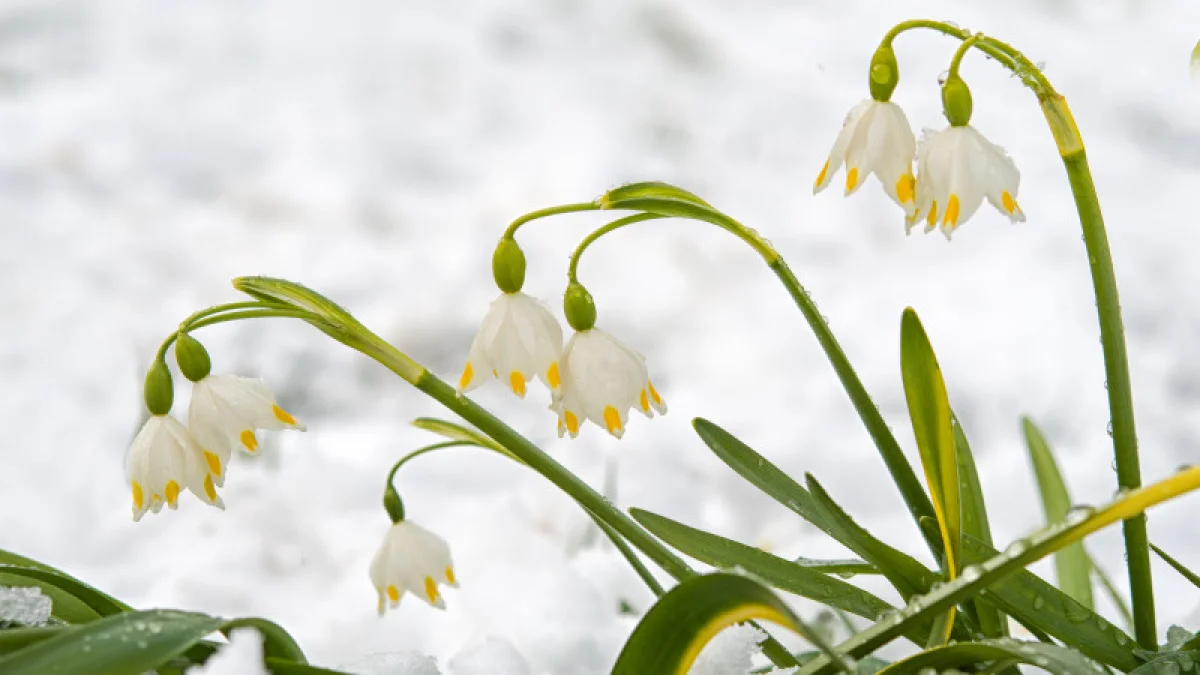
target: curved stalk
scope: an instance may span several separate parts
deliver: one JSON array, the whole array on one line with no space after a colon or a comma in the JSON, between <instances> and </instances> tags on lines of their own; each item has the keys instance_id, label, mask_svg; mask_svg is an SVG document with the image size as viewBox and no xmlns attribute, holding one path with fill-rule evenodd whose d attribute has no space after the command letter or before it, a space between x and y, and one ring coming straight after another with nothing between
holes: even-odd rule
<instances>
[{"instance_id":1,"label":"curved stalk","mask_svg":"<svg viewBox=\"0 0 1200 675\"><path fill-rule=\"evenodd\" d=\"M156 360L164 360L169 347L176 339L179 333L220 323L248 318L268 318L273 317L319 319L315 314L259 301L245 301L247 302L228 303L211 307L195 312L179 323L178 329L166 337L157 351Z\"/></svg>"},{"instance_id":2,"label":"curved stalk","mask_svg":"<svg viewBox=\"0 0 1200 675\"><path fill-rule=\"evenodd\" d=\"M597 201L568 204L541 209L524 215L514 220L503 233L502 239L511 239L522 225L534 220L560 214L598 210L602 207Z\"/></svg>"}]
</instances>

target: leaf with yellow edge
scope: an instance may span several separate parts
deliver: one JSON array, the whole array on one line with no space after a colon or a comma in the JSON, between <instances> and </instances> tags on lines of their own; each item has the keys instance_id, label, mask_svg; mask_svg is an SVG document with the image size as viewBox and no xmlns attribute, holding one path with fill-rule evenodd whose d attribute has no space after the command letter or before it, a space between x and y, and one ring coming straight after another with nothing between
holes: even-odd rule
<instances>
[{"instance_id":1,"label":"leaf with yellow edge","mask_svg":"<svg viewBox=\"0 0 1200 675\"><path fill-rule=\"evenodd\" d=\"M949 579L956 578L961 542L962 522L957 452L948 399L943 378L931 345L916 313L912 308L906 308L902 316L901 333L901 368L906 398L916 442L933 502L944 547L944 570ZM946 620L942 642L949 638L953 608Z\"/></svg>"},{"instance_id":2,"label":"leaf with yellow edge","mask_svg":"<svg viewBox=\"0 0 1200 675\"><path fill-rule=\"evenodd\" d=\"M1200 488L1200 467L1189 467L1162 481L1130 492L1104 507L1090 512L1078 509L1072 512L1063 523L1049 527L1025 539L1013 543L1003 553L980 564L966 567L960 577L919 598L914 598L898 616L879 622L838 645L838 654L859 657L870 653L904 634L914 623L923 621L988 588L1035 562L1068 546L1105 527L1138 515L1153 506ZM822 655L799 670L797 675L820 675L835 672L838 667L832 659Z\"/></svg>"},{"instance_id":3,"label":"leaf with yellow edge","mask_svg":"<svg viewBox=\"0 0 1200 675\"><path fill-rule=\"evenodd\" d=\"M779 597L765 586L747 577L724 573L715 573L686 580L660 598L641 620L624 646L612 671L612 675L686 675L705 645L726 627L753 620L768 621L787 628L803 636L827 652L825 656L829 658L829 646L803 623ZM843 659L831 659L831 668L845 672L854 672Z\"/></svg>"}]
</instances>

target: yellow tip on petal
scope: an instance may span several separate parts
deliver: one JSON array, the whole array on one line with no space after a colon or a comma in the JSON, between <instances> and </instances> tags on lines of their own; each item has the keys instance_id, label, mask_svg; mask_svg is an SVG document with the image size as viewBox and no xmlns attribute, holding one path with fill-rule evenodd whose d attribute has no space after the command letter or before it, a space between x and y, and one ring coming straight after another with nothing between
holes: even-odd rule
<instances>
[{"instance_id":1,"label":"yellow tip on petal","mask_svg":"<svg viewBox=\"0 0 1200 675\"><path fill-rule=\"evenodd\" d=\"M206 463L211 473L219 478L222 474L222 467L219 457L215 454L206 450L203 453Z\"/></svg>"},{"instance_id":2,"label":"yellow tip on petal","mask_svg":"<svg viewBox=\"0 0 1200 675\"><path fill-rule=\"evenodd\" d=\"M830 162L826 160L814 184L814 190L818 190L822 187L826 180Z\"/></svg>"},{"instance_id":3,"label":"yellow tip on petal","mask_svg":"<svg viewBox=\"0 0 1200 675\"><path fill-rule=\"evenodd\" d=\"M510 383L513 393L520 397L524 397L526 390L526 382L524 376L518 371L512 371L510 375Z\"/></svg>"},{"instance_id":4,"label":"yellow tip on petal","mask_svg":"<svg viewBox=\"0 0 1200 675\"><path fill-rule=\"evenodd\" d=\"M387 596L392 603L396 603L399 602L400 596L399 590L393 585L389 585L386 589Z\"/></svg>"},{"instance_id":5,"label":"yellow tip on petal","mask_svg":"<svg viewBox=\"0 0 1200 675\"><path fill-rule=\"evenodd\" d=\"M941 224L955 226L958 224L958 220L960 209L959 200L956 194L951 194L949 198L944 216Z\"/></svg>"},{"instance_id":6,"label":"yellow tip on petal","mask_svg":"<svg viewBox=\"0 0 1200 675\"><path fill-rule=\"evenodd\" d=\"M1007 190L1002 193L1002 206L1011 216L1015 211L1017 207L1015 200Z\"/></svg>"},{"instance_id":7,"label":"yellow tip on petal","mask_svg":"<svg viewBox=\"0 0 1200 675\"><path fill-rule=\"evenodd\" d=\"M272 411L277 420L289 425L296 425L297 423L294 417L277 405L272 405Z\"/></svg>"},{"instance_id":8,"label":"yellow tip on petal","mask_svg":"<svg viewBox=\"0 0 1200 675\"><path fill-rule=\"evenodd\" d=\"M564 419L567 429L572 435L577 435L579 428L579 420L575 414L568 410L564 412Z\"/></svg>"},{"instance_id":9,"label":"yellow tip on petal","mask_svg":"<svg viewBox=\"0 0 1200 675\"><path fill-rule=\"evenodd\" d=\"M555 360L549 367L547 371L547 379L549 386L553 389L559 389L561 382L558 363Z\"/></svg>"},{"instance_id":10,"label":"yellow tip on petal","mask_svg":"<svg viewBox=\"0 0 1200 675\"><path fill-rule=\"evenodd\" d=\"M167 483L164 490L167 503L170 507L176 507L177 502L180 491L180 486L176 481L172 480Z\"/></svg>"},{"instance_id":11,"label":"yellow tip on petal","mask_svg":"<svg viewBox=\"0 0 1200 675\"><path fill-rule=\"evenodd\" d=\"M651 382L648 381L648 387L651 398L656 405L662 405L663 403L662 399Z\"/></svg>"},{"instance_id":12,"label":"yellow tip on petal","mask_svg":"<svg viewBox=\"0 0 1200 675\"><path fill-rule=\"evenodd\" d=\"M640 397L639 402L641 408L643 412L648 413L650 412L650 406L649 401L647 396L647 392L644 388L640 393Z\"/></svg>"},{"instance_id":13,"label":"yellow tip on petal","mask_svg":"<svg viewBox=\"0 0 1200 675\"><path fill-rule=\"evenodd\" d=\"M858 184L858 178L859 172L857 167L849 169L847 174L845 191L848 193L854 190Z\"/></svg>"},{"instance_id":14,"label":"yellow tip on petal","mask_svg":"<svg viewBox=\"0 0 1200 675\"><path fill-rule=\"evenodd\" d=\"M448 583L452 585L456 585L457 583L455 575L452 567L448 566L445 571L445 577Z\"/></svg>"},{"instance_id":15,"label":"yellow tip on petal","mask_svg":"<svg viewBox=\"0 0 1200 675\"><path fill-rule=\"evenodd\" d=\"M620 415L614 406L606 406L603 412L605 424L608 431L612 434L618 436L624 432Z\"/></svg>"},{"instance_id":16,"label":"yellow tip on petal","mask_svg":"<svg viewBox=\"0 0 1200 675\"><path fill-rule=\"evenodd\" d=\"M206 475L203 485L204 492L210 502L215 502L217 499L217 495L211 475Z\"/></svg>"},{"instance_id":17,"label":"yellow tip on petal","mask_svg":"<svg viewBox=\"0 0 1200 675\"><path fill-rule=\"evenodd\" d=\"M904 174L897 181L895 188L898 200L903 204L909 203L914 200L915 180L913 176L909 174Z\"/></svg>"},{"instance_id":18,"label":"yellow tip on petal","mask_svg":"<svg viewBox=\"0 0 1200 675\"><path fill-rule=\"evenodd\" d=\"M431 604L437 604L439 595L437 588L436 583L432 577L429 576L425 577L424 588L426 594Z\"/></svg>"},{"instance_id":19,"label":"yellow tip on petal","mask_svg":"<svg viewBox=\"0 0 1200 675\"><path fill-rule=\"evenodd\" d=\"M930 203L930 209L926 217L926 224L931 228L935 226L937 222L938 209L936 200Z\"/></svg>"},{"instance_id":20,"label":"yellow tip on petal","mask_svg":"<svg viewBox=\"0 0 1200 675\"><path fill-rule=\"evenodd\" d=\"M243 431L242 431L239 437L243 445L252 453L257 451L258 447L258 443L253 430L248 429Z\"/></svg>"},{"instance_id":21,"label":"yellow tip on petal","mask_svg":"<svg viewBox=\"0 0 1200 675\"><path fill-rule=\"evenodd\" d=\"M458 390L465 390L472 381L474 373L471 363L467 361L458 385Z\"/></svg>"},{"instance_id":22,"label":"yellow tip on petal","mask_svg":"<svg viewBox=\"0 0 1200 675\"><path fill-rule=\"evenodd\" d=\"M145 504L143 487L138 482L134 481L131 486L133 502L136 509L141 510Z\"/></svg>"}]
</instances>

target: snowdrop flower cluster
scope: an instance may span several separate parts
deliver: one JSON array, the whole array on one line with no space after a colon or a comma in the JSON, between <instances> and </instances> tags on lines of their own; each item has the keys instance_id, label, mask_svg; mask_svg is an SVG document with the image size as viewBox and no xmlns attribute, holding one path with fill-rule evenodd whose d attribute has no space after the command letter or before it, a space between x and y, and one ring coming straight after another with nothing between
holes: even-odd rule
<instances>
[{"instance_id":1,"label":"snowdrop flower cluster","mask_svg":"<svg viewBox=\"0 0 1200 675\"><path fill-rule=\"evenodd\" d=\"M919 147L903 110L889 99L899 79L894 54L890 47L881 47L873 57L870 80L872 97L855 106L847 116L827 160L814 183L814 194L826 189L841 166L846 166L845 195L852 194L874 173L887 195L905 210L906 233L924 219L926 233L938 228L948 240L956 228L973 216L985 199L1014 223L1026 219L1017 202L1020 176L1013 159L969 124L971 109L970 93L962 79L954 72L942 86L943 102L950 126L941 130L925 129ZM917 167L915 177L911 166L915 156Z\"/></svg>"},{"instance_id":2,"label":"snowdrop flower cluster","mask_svg":"<svg viewBox=\"0 0 1200 675\"><path fill-rule=\"evenodd\" d=\"M461 395L493 379L504 381L516 396L525 397L527 383L536 376L551 390L551 408L558 417L558 434L576 438L584 421L591 421L618 439L623 436L631 407L650 417L667 412L665 401L650 381L644 356L595 326L595 308L591 297L581 285L572 281L563 301L568 322L576 331L564 347L561 326L545 304L521 292L524 278L525 257L512 239L501 240L493 260L493 272L502 294L491 304L474 339L456 391Z\"/></svg>"},{"instance_id":3,"label":"snowdrop flower cluster","mask_svg":"<svg viewBox=\"0 0 1200 675\"><path fill-rule=\"evenodd\" d=\"M261 381L229 375L210 376L210 360L202 345L188 334L182 333L176 337L176 354L182 373L195 384L186 426L169 414L173 399L173 384L165 361L158 359L147 374L145 392L146 404L152 414L134 439L126 460L126 472L132 495L134 520L139 521L147 511L160 512L163 506L176 510L180 493L186 489L205 503L223 509L225 505L215 489L224 484L227 465L234 448L254 455L258 450L257 430L295 429L302 431L306 428L276 403L275 395Z\"/></svg>"}]
</instances>

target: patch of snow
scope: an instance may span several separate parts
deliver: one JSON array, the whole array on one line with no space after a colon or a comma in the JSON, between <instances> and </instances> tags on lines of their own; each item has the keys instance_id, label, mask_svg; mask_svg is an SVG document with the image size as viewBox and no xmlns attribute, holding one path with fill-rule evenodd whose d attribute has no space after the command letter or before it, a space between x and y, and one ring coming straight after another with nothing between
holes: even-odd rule
<instances>
[{"instance_id":1,"label":"patch of snow","mask_svg":"<svg viewBox=\"0 0 1200 675\"><path fill-rule=\"evenodd\" d=\"M532 675L531 667L510 642L501 638L490 636L480 642L464 649L454 656L449 662L450 675Z\"/></svg>"},{"instance_id":2,"label":"patch of snow","mask_svg":"<svg viewBox=\"0 0 1200 675\"><path fill-rule=\"evenodd\" d=\"M762 631L748 624L739 624L723 630L706 645L689 671L689 675L745 675L753 666L752 657L759 652L759 644L766 636Z\"/></svg>"},{"instance_id":3,"label":"patch of snow","mask_svg":"<svg viewBox=\"0 0 1200 675\"><path fill-rule=\"evenodd\" d=\"M407 652L380 653L368 655L350 663L341 665L336 669L356 675L442 675L434 658L414 651Z\"/></svg>"},{"instance_id":4,"label":"patch of snow","mask_svg":"<svg viewBox=\"0 0 1200 675\"><path fill-rule=\"evenodd\" d=\"M49 622L52 612L52 599L43 594L40 588L35 586L29 587L0 587L0 624L18 624L24 626L42 626Z\"/></svg>"},{"instance_id":5,"label":"patch of snow","mask_svg":"<svg viewBox=\"0 0 1200 675\"><path fill-rule=\"evenodd\" d=\"M224 645L203 665L189 668L186 675L267 675L263 660L263 646L261 634L255 628L240 628L231 632L228 644Z\"/></svg>"}]
</instances>

